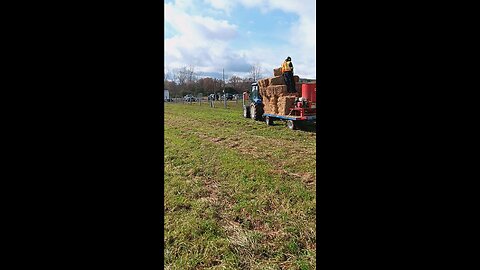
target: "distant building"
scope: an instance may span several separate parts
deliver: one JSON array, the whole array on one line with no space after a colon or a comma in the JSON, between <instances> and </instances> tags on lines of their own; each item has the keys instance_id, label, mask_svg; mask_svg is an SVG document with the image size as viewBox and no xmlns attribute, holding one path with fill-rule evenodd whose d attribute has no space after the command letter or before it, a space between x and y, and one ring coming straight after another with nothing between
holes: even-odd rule
<instances>
[{"instance_id":1,"label":"distant building","mask_svg":"<svg viewBox=\"0 0 480 270\"><path fill-rule=\"evenodd\" d=\"M170 98L169 94L169 90L165 89L164 90L164 100L169 100Z\"/></svg>"}]
</instances>

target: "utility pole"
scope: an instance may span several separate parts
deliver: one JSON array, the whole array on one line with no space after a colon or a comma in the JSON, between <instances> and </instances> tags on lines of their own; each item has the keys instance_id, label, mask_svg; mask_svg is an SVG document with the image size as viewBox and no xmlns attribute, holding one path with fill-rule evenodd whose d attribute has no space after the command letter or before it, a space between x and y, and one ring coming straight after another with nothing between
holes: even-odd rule
<instances>
[{"instance_id":1,"label":"utility pole","mask_svg":"<svg viewBox=\"0 0 480 270\"><path fill-rule=\"evenodd\" d=\"M216 99L215 92L215 88L216 80L217 79L213 78L213 96L210 100L211 107L215 107L214 105L215 97Z\"/></svg>"},{"instance_id":2,"label":"utility pole","mask_svg":"<svg viewBox=\"0 0 480 270\"><path fill-rule=\"evenodd\" d=\"M225 92L225 80L224 73L224 69L222 69L223 79L223 86L224 102L224 107L227 108L227 103L226 99L227 100Z\"/></svg>"}]
</instances>

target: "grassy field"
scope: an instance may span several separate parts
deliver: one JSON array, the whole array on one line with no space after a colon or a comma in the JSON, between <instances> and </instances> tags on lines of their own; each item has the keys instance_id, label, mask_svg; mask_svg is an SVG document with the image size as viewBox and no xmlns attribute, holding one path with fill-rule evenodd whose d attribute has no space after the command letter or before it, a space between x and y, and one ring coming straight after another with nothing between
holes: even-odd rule
<instances>
[{"instance_id":1,"label":"grassy field","mask_svg":"<svg viewBox=\"0 0 480 270\"><path fill-rule=\"evenodd\" d=\"M164 263L165 269L315 269L316 231L316 169L316 133L312 131L289 130L283 122L276 122L274 126L242 117L241 103L229 102L229 109L224 109L223 104L218 103L216 109L206 105L165 103L164 173L165 177L164 209L165 213Z\"/></svg>"}]
</instances>

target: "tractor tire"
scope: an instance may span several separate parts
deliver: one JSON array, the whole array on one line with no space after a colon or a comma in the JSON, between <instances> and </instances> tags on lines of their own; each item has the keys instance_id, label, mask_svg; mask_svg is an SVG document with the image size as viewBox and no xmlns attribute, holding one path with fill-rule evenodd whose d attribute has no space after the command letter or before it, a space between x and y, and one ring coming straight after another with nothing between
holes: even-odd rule
<instances>
[{"instance_id":1,"label":"tractor tire","mask_svg":"<svg viewBox=\"0 0 480 270\"><path fill-rule=\"evenodd\" d=\"M243 116L246 118L250 118L250 108L246 106L243 106Z\"/></svg>"},{"instance_id":2,"label":"tractor tire","mask_svg":"<svg viewBox=\"0 0 480 270\"><path fill-rule=\"evenodd\" d=\"M252 104L250 106L250 116L253 120L257 120L257 121L262 119L263 112L263 108L262 105Z\"/></svg>"},{"instance_id":3,"label":"tractor tire","mask_svg":"<svg viewBox=\"0 0 480 270\"><path fill-rule=\"evenodd\" d=\"M293 123L295 122L291 120L287 120L287 127L292 130L298 129L297 128L297 127L295 123Z\"/></svg>"},{"instance_id":4,"label":"tractor tire","mask_svg":"<svg viewBox=\"0 0 480 270\"><path fill-rule=\"evenodd\" d=\"M267 125L272 126L273 124L273 119L268 116L266 116L265 121Z\"/></svg>"}]
</instances>

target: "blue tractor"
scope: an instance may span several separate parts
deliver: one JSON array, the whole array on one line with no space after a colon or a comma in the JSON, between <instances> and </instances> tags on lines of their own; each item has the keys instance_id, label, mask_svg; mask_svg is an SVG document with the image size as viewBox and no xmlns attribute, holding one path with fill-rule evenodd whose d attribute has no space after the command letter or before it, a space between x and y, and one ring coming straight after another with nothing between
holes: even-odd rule
<instances>
[{"instance_id":1,"label":"blue tractor","mask_svg":"<svg viewBox=\"0 0 480 270\"><path fill-rule=\"evenodd\" d=\"M247 104L246 100L246 96L244 92L243 101L243 116L246 118L251 118L254 120L262 120L264 112L263 107L262 98L260 94L259 95L259 90L258 83L252 83L251 87L251 91L249 95L248 96L249 101Z\"/></svg>"}]
</instances>

